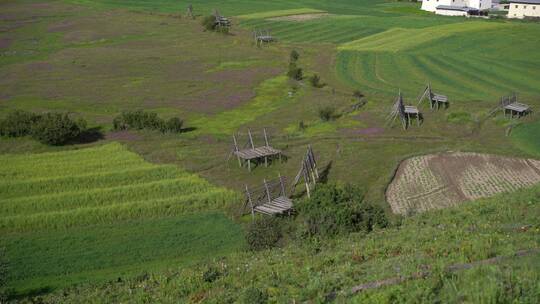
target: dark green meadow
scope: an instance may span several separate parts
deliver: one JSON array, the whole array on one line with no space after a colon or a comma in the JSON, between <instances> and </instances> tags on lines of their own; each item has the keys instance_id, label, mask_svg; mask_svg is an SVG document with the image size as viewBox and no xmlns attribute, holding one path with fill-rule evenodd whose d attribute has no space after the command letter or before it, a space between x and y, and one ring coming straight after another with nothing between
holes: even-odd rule
<instances>
[{"instance_id":1,"label":"dark green meadow","mask_svg":"<svg viewBox=\"0 0 540 304\"><path fill-rule=\"evenodd\" d=\"M403 224L371 234L343 236L317 244L294 242L283 248L255 253L245 252L242 224L249 219L229 219L241 208L244 185L255 186L280 174L292 180L297 173L307 145L311 144L329 181L355 184L366 190L365 200L385 207L393 223L402 220L391 214L384 193L400 162L410 156L445 151L469 151L539 159L540 127L537 113L540 108L540 22L481 20L437 16L418 10L421 4L380 0L192 0L196 19L184 16L188 2L165 0L9 0L0 2L0 120L15 109L38 112L57 111L86 119L96 136L59 147L46 146L28 138L0 138L0 246L5 246L11 267L9 284L22 302L29 295L50 293L45 302L179 302L233 302L241 297L246 286L266 287L272 304L292 300L322 302L329 293L350 288L355 284L416 271L425 265L442 268L455 263L470 262L539 246L538 221L538 187L443 211L436 211L403 219ZM508 302L510 298L532 303L538 298L538 260L536 256L454 274L439 272L433 277L355 296L338 293L337 302ZM418 106L425 117L420 127L414 124L405 132L398 123L388 125L386 119L398 91L403 92L406 104L417 104L416 98L429 81L437 93L449 95L450 108L432 112L426 102ZM256 143L263 144L262 128L267 127L271 144L285 153L284 161L257 167L250 173L231 157L232 134L238 132L241 146L247 141L247 128L252 129ZM187 130L176 135L149 131L113 131L113 118L124 110L149 110L166 119L180 116ZM534 112L518 121L499 114L488 115L502 96L515 92ZM227 34L204 31L200 21L214 9L233 20L232 30ZM290 51L299 51L298 66L304 70L304 79L296 82L286 77ZM227 267L226 275L215 283L201 282L201 273L206 266ZM253 44L253 29L269 29L278 42L258 48ZM318 111L326 106L335 109L335 119L323 122ZM299 22L285 17L322 13L320 17ZM308 77L318 73L323 86L311 87ZM353 108L359 101L352 93L357 90L364 95L365 106ZM524 291L505 294L501 286L509 285ZM486 296L475 294L475 288L486 290ZM532 226L524 233L515 227Z\"/></svg>"}]
</instances>

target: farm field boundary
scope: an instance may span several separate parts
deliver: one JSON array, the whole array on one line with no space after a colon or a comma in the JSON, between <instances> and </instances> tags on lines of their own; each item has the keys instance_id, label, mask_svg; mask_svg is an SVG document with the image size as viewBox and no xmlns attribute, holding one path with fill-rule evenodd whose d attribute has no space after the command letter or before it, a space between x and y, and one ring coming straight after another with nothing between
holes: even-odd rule
<instances>
[{"instance_id":1,"label":"farm field boundary","mask_svg":"<svg viewBox=\"0 0 540 304\"><path fill-rule=\"evenodd\" d=\"M427 155L410 158L401 163L393 180L387 189L386 196L393 212L399 214L406 214L453 206L462 202L491 196L505 192L511 192L521 188L532 186L540 182L540 161L532 159L522 159L483 154L454 152Z\"/></svg>"}]
</instances>

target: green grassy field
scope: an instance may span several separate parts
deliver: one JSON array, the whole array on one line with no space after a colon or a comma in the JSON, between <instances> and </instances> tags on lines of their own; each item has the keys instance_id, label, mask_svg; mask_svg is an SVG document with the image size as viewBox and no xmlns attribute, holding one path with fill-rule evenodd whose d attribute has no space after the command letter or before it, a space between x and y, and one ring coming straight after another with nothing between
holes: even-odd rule
<instances>
[{"instance_id":1,"label":"green grassy field","mask_svg":"<svg viewBox=\"0 0 540 304\"><path fill-rule=\"evenodd\" d=\"M175 264L185 265L230 252L242 247L243 242L241 228L219 212L238 198L235 194L227 190L213 186L199 177L168 165L154 165L146 162L123 146L114 143L97 147L73 151L28 155L1 155L0 159L5 164L1 173L0 229L11 265L11 285L20 292L61 287L80 282L103 281Z\"/></svg>"},{"instance_id":2,"label":"green grassy field","mask_svg":"<svg viewBox=\"0 0 540 304\"><path fill-rule=\"evenodd\" d=\"M516 145L521 149L528 153L537 157L540 156L540 120L535 122L520 125L513 130L512 136Z\"/></svg>"},{"instance_id":3,"label":"green grassy field","mask_svg":"<svg viewBox=\"0 0 540 304\"><path fill-rule=\"evenodd\" d=\"M367 235L354 234L344 237L317 242L294 243L282 249L278 248L257 253L238 253L212 264L223 273L216 281L210 283L202 281L201 268L187 267L176 273L158 273L141 282L137 280L109 284L106 288L88 287L73 288L65 294L58 292L46 297L45 302L74 303L99 298L105 302L118 301L143 302L150 297L164 303L187 302L202 299L208 303L221 303L234 302L241 298L247 285L267 292L271 303L314 301L323 303L333 291L336 303L438 302L451 303L506 303L516 301L520 303L537 303L539 299L538 287L540 268L538 253L525 257L514 257L493 265L481 265L453 273L443 270L450 265L480 261L498 256L511 256L520 249L538 248L540 228L537 219L540 209L538 198L540 187L533 188L471 203L455 208L430 212L406 218L400 226L376 231ZM356 295L349 294L348 290L356 285L397 276L405 276L428 270L433 273L429 277L369 291Z\"/></svg>"},{"instance_id":4,"label":"green grassy field","mask_svg":"<svg viewBox=\"0 0 540 304\"><path fill-rule=\"evenodd\" d=\"M230 0L194 0L195 20L182 17L188 3L169 0L26 0L0 2L0 119L15 108L37 112L66 111L85 119L103 135L95 141L51 148L27 138L0 138L0 243L5 244L13 267L10 285L20 293L41 292L82 283L122 279L125 283L76 289L63 298L61 291L47 298L51 302L80 302L97 296L112 302L128 301L133 284L137 301L187 302L207 299L211 303L238 297L245 285L267 286L273 301L322 299L326 293L361 282L414 271L423 264L435 265L477 260L539 245L537 226L523 233L507 228L536 222L538 189L407 219L404 226L368 236L358 235L332 240L327 245L293 244L288 248L256 254L243 252L242 228L221 214L227 207L238 208L242 189L279 175L294 178L308 144L314 147L321 170L326 170L330 181L351 182L367 189L366 200L387 207L384 192L400 161L415 155L452 150L538 158L540 90L539 24L534 22L475 20L437 16L418 10L419 4L379 0ZM538 277L537 264L523 272L525 262L516 261L508 266L477 270L424 283L409 283L353 300L383 302L398 299L415 302L453 302L451 288L462 288L469 302L490 302L500 285L513 283L527 291ZM451 100L449 109L431 112L426 103L419 105L424 117L423 125L403 131L399 125L388 125L385 120L399 88L405 94L406 104L417 104L415 99L427 82ZM262 127L267 127L272 145L284 151L285 161L247 171L230 158L233 132L240 132L242 146L247 139L246 130L251 127L257 143L262 144ZM162 134L146 131L111 132L112 121L122 110L150 110L165 118L179 116L189 131L179 134ZM498 114L486 116L502 95L514 92L534 110L506 137L507 127L517 123ZM228 256L230 273L214 285L200 282L200 267L189 265ZM202 30L201 19L215 8L234 21L228 36ZM298 83L285 77L292 48L300 52L299 64L306 78ZM269 29L278 42L257 49L252 42L253 29ZM318 110L329 105L336 109L336 120L321 121ZM275 17L324 12L321 18L299 21ZM353 90L360 90L367 104L353 111ZM317 72L324 86L313 88L307 78ZM471 285L491 291L485 298L477 299ZM131 279L146 270L156 272L149 278ZM143 281L150 290L151 298L138 287ZM405 287L415 291L403 299L399 297ZM484 285L480 280L488 274L495 278ZM364 255L360 262L351 256Z\"/></svg>"}]
</instances>

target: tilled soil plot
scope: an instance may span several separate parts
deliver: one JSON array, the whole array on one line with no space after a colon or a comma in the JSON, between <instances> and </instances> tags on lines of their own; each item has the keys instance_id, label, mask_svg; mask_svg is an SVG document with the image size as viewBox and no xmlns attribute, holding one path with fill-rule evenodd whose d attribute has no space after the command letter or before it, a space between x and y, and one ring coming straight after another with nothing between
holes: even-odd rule
<instances>
[{"instance_id":1,"label":"tilled soil plot","mask_svg":"<svg viewBox=\"0 0 540 304\"><path fill-rule=\"evenodd\" d=\"M401 163L393 180L387 189L386 197L394 213L406 214L447 207L456 205L462 202L490 196L500 193L514 191L520 188L531 186L540 182L540 160L513 158L484 154L456 152L427 155L410 158Z\"/></svg>"}]
</instances>

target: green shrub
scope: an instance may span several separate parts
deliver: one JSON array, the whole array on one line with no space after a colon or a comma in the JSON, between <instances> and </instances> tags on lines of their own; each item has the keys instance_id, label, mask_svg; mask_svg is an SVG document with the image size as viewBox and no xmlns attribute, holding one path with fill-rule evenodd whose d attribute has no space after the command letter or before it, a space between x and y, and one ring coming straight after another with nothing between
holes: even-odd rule
<instances>
[{"instance_id":1,"label":"green shrub","mask_svg":"<svg viewBox=\"0 0 540 304\"><path fill-rule=\"evenodd\" d=\"M165 125L165 131L167 132L180 133L182 130L183 121L180 119L176 117L173 117L168 120Z\"/></svg>"},{"instance_id":2,"label":"green shrub","mask_svg":"<svg viewBox=\"0 0 540 304\"><path fill-rule=\"evenodd\" d=\"M358 98L356 99L360 99L366 96L359 90L355 90L353 93L353 97Z\"/></svg>"},{"instance_id":3,"label":"green shrub","mask_svg":"<svg viewBox=\"0 0 540 304\"><path fill-rule=\"evenodd\" d=\"M335 119L337 116L335 112L336 112L336 109L332 106L325 106L321 108L319 108L318 112L319 118L323 121L329 121Z\"/></svg>"},{"instance_id":4,"label":"green shrub","mask_svg":"<svg viewBox=\"0 0 540 304\"><path fill-rule=\"evenodd\" d=\"M202 24L205 29L209 31L214 31L216 28L216 17L213 15L209 15L205 17L204 17L202 21Z\"/></svg>"},{"instance_id":5,"label":"green shrub","mask_svg":"<svg viewBox=\"0 0 540 304\"><path fill-rule=\"evenodd\" d=\"M320 76L318 74L314 74L309 78L310 84L314 87L318 88L322 86L320 82Z\"/></svg>"},{"instance_id":6,"label":"green shrub","mask_svg":"<svg viewBox=\"0 0 540 304\"><path fill-rule=\"evenodd\" d=\"M296 50L292 50L290 54L290 63L294 63L295 62L299 59L300 55Z\"/></svg>"},{"instance_id":7,"label":"green shrub","mask_svg":"<svg viewBox=\"0 0 540 304\"><path fill-rule=\"evenodd\" d=\"M16 111L9 113L5 119L0 122L0 135L4 136L13 137L19 137L23 136L30 135L32 127L39 119L39 115L29 112L20 110L16 110Z\"/></svg>"},{"instance_id":8,"label":"green shrub","mask_svg":"<svg viewBox=\"0 0 540 304\"><path fill-rule=\"evenodd\" d=\"M303 76L303 72L301 68L297 67L297 66L295 62L291 62L289 65L289 68L287 74L289 78L296 80L302 80Z\"/></svg>"},{"instance_id":9,"label":"green shrub","mask_svg":"<svg viewBox=\"0 0 540 304\"><path fill-rule=\"evenodd\" d=\"M202 278L204 282L206 282L210 283L215 281L216 280L221 276L221 272L216 268L212 266L209 266L203 273Z\"/></svg>"},{"instance_id":10,"label":"green shrub","mask_svg":"<svg viewBox=\"0 0 540 304\"><path fill-rule=\"evenodd\" d=\"M360 188L349 185L343 186L332 184L322 184L317 186L310 199L305 199L296 204L296 208L302 225L299 229L302 237L323 236L333 236L341 233L358 232L362 231L369 232L375 227L386 227L388 224L388 220L384 211L381 207L364 202L364 192Z\"/></svg>"},{"instance_id":11,"label":"green shrub","mask_svg":"<svg viewBox=\"0 0 540 304\"><path fill-rule=\"evenodd\" d=\"M276 246L282 237L282 231L279 219L274 217L268 217L264 216L266 217L259 218L255 220L248 226L246 234L246 241L250 249L254 251L272 248Z\"/></svg>"},{"instance_id":12,"label":"green shrub","mask_svg":"<svg viewBox=\"0 0 540 304\"><path fill-rule=\"evenodd\" d=\"M86 128L86 122L81 119L77 121L71 119L67 113L47 113L42 115L32 127L31 132L33 138L45 144L54 145L62 145L69 141L78 137Z\"/></svg>"},{"instance_id":13,"label":"green shrub","mask_svg":"<svg viewBox=\"0 0 540 304\"><path fill-rule=\"evenodd\" d=\"M242 298L242 302L240 303L249 304L264 304L268 302L268 294L254 287L248 287L244 292Z\"/></svg>"},{"instance_id":14,"label":"green shrub","mask_svg":"<svg viewBox=\"0 0 540 304\"><path fill-rule=\"evenodd\" d=\"M182 130L183 121L175 117L165 121L159 117L156 113L151 112L147 112L140 110L134 111L125 111L113 119L113 130L140 130L144 129L151 130L157 130L163 132L163 133L168 132L180 133Z\"/></svg>"}]
</instances>

